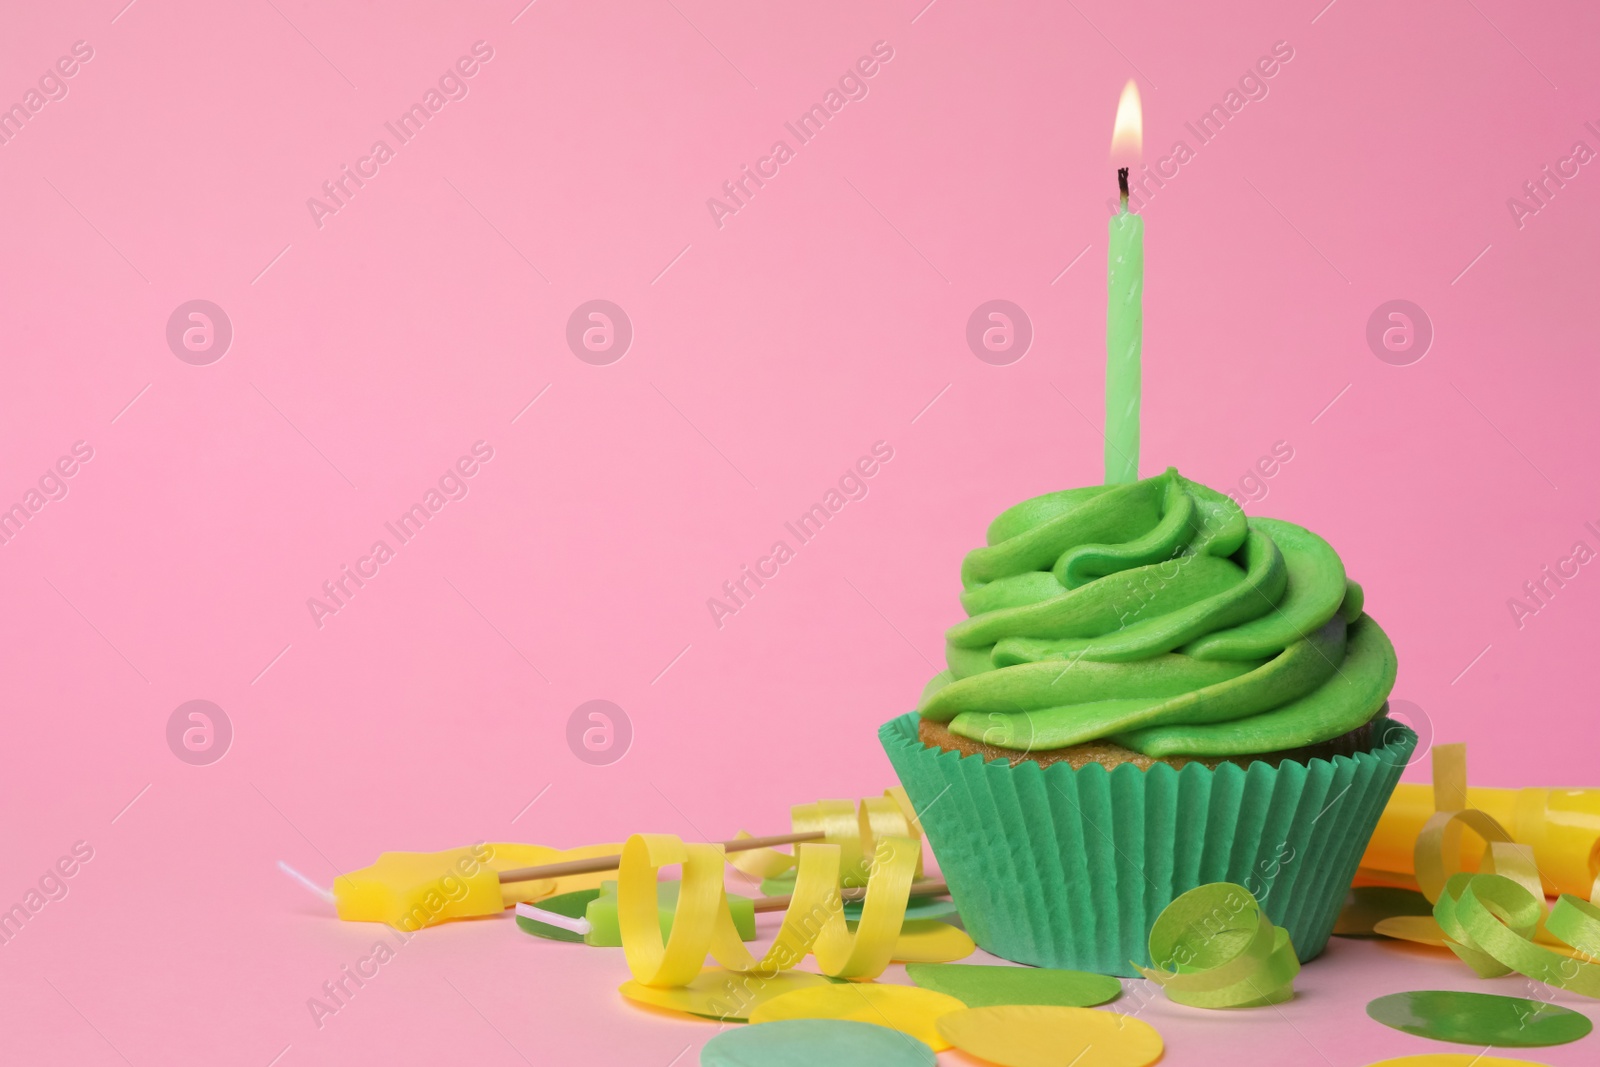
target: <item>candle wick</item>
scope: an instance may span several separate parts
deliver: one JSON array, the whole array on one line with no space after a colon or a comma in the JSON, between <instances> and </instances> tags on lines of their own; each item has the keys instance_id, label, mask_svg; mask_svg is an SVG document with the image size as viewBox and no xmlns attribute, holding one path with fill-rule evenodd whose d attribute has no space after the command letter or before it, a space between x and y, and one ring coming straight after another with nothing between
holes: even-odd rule
<instances>
[{"instance_id":1,"label":"candle wick","mask_svg":"<svg viewBox=\"0 0 1600 1067\"><path fill-rule=\"evenodd\" d=\"M1117 170L1121 209L1124 213L1128 211L1129 195L1129 188L1128 184L1129 168L1123 167Z\"/></svg>"}]
</instances>

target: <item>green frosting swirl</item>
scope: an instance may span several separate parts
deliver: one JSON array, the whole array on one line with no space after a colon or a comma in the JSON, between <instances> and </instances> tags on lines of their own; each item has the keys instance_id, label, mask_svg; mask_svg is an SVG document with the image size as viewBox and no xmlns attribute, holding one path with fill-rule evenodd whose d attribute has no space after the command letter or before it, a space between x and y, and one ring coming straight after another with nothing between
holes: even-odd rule
<instances>
[{"instance_id":1,"label":"green frosting swirl","mask_svg":"<svg viewBox=\"0 0 1600 1067\"><path fill-rule=\"evenodd\" d=\"M1030 751L1107 739L1150 756L1230 756L1297 748L1341 736L1368 721L1384 703L1395 681L1396 655L1386 635L1363 611L1362 588L1347 579L1341 559L1323 539L1298 525L1270 518L1248 518L1230 498L1169 470L1132 484L1094 486L1036 496L1001 513L988 528L987 546L970 551L962 564L962 603L969 617L947 631L947 670L930 680L917 710L961 736L1001 748Z\"/></svg>"}]
</instances>

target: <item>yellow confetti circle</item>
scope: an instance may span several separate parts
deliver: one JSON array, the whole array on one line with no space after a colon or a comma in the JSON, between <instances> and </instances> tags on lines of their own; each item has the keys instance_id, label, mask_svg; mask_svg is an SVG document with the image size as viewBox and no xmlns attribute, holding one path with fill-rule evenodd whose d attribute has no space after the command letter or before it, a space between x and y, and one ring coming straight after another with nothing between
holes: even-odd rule
<instances>
[{"instance_id":1,"label":"yellow confetti circle","mask_svg":"<svg viewBox=\"0 0 1600 1067\"><path fill-rule=\"evenodd\" d=\"M946 1044L1000 1067L1059 1067L1064 1063L1077 1067L1146 1067L1160 1058L1164 1045L1159 1033L1150 1025L1120 1013L1082 1008L1054 1006L1018 1005L967 1009L941 1016L936 1025Z\"/></svg>"},{"instance_id":2,"label":"yellow confetti circle","mask_svg":"<svg viewBox=\"0 0 1600 1067\"><path fill-rule=\"evenodd\" d=\"M964 1003L953 997L918 987L864 983L850 983L803 989L772 998L757 1006L748 1018L752 1024L797 1019L842 1019L875 1024L897 1030L923 1041L937 1052L951 1047L951 1043L943 1038L937 1025L941 1017L966 1010Z\"/></svg>"},{"instance_id":3,"label":"yellow confetti circle","mask_svg":"<svg viewBox=\"0 0 1600 1067\"><path fill-rule=\"evenodd\" d=\"M1545 1067L1533 1061L1507 1059L1471 1054L1449 1053L1427 1053L1393 1058L1374 1062L1366 1067Z\"/></svg>"},{"instance_id":4,"label":"yellow confetti circle","mask_svg":"<svg viewBox=\"0 0 1600 1067\"><path fill-rule=\"evenodd\" d=\"M937 920L909 920L903 924L892 953L892 959L897 962L947 963L965 958L975 952L975 943L965 931L948 923Z\"/></svg>"},{"instance_id":5,"label":"yellow confetti circle","mask_svg":"<svg viewBox=\"0 0 1600 1067\"><path fill-rule=\"evenodd\" d=\"M771 973L729 971L721 968L707 968L686 986L665 988L648 986L636 981L628 981L618 988L625 998L641 1003L707 1017L720 1021L744 1021L755 1008L764 1002L795 991L833 984L819 975L798 971L783 971Z\"/></svg>"}]
</instances>

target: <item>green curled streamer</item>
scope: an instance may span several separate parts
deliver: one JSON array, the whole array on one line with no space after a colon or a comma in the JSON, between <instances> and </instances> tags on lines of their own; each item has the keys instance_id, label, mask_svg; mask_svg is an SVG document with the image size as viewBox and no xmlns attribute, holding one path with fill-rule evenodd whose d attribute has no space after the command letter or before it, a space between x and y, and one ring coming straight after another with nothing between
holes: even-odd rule
<instances>
[{"instance_id":1,"label":"green curled streamer","mask_svg":"<svg viewBox=\"0 0 1600 1067\"><path fill-rule=\"evenodd\" d=\"M1600 997L1600 908L1573 895L1562 895L1545 919L1544 901L1519 883L1499 874L1456 874L1449 879L1435 906L1435 919L1447 935L1449 947L1482 977L1493 977L1513 972L1586 997ZM1542 918L1547 932L1579 952L1581 959L1542 947L1532 940Z\"/></svg>"},{"instance_id":2,"label":"green curled streamer","mask_svg":"<svg viewBox=\"0 0 1600 1067\"><path fill-rule=\"evenodd\" d=\"M1600 957L1600 909L1591 901L1585 901L1573 895L1562 894L1546 920L1546 931L1592 960Z\"/></svg>"},{"instance_id":3,"label":"green curled streamer","mask_svg":"<svg viewBox=\"0 0 1600 1067\"><path fill-rule=\"evenodd\" d=\"M1198 887L1177 897L1160 913L1149 934L1149 951L1156 968L1135 967L1150 980L1160 985L1173 1002L1195 1007L1210 1008L1254 1007L1282 1002L1293 996L1293 980L1301 967L1286 930L1273 926L1248 888L1233 883L1217 882Z\"/></svg>"}]
</instances>

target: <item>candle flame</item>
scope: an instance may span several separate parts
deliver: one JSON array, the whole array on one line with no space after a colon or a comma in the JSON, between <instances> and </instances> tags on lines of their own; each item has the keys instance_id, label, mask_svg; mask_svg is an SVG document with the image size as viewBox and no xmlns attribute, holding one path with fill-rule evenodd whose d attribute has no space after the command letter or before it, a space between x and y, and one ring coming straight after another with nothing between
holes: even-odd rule
<instances>
[{"instance_id":1,"label":"candle flame","mask_svg":"<svg viewBox=\"0 0 1600 1067\"><path fill-rule=\"evenodd\" d=\"M1134 168L1138 166L1142 153L1142 109L1139 91L1134 80L1130 78L1122 91L1116 114L1111 146L1111 161L1114 166Z\"/></svg>"}]
</instances>

